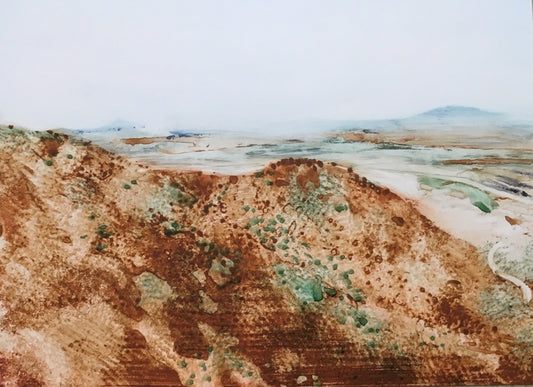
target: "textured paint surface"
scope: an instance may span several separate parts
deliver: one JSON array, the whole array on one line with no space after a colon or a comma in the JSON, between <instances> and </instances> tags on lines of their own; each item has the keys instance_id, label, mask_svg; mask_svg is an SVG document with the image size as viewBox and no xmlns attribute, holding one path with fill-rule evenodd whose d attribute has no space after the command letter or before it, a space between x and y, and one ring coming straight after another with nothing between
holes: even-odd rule
<instances>
[{"instance_id":1,"label":"textured paint surface","mask_svg":"<svg viewBox=\"0 0 533 387\"><path fill-rule=\"evenodd\" d=\"M533 307L523 302L519 288L493 274L486 261L486 251L444 231L419 211L422 206L364 178L357 169L319 160L286 158L270 163L252 173L227 175L193 171L160 170L130 161L91 144L52 132L37 133L1 128L0 137L0 381L7 385L268 385L529 384L533 382ZM441 181L423 181L437 187L436 196L454 190L492 205L493 197L475 187ZM513 270L532 286L531 248L518 269L503 252L494 258L502 269ZM476 217L493 215L477 209L467 202ZM515 221L499 215L510 228Z\"/></svg>"}]
</instances>

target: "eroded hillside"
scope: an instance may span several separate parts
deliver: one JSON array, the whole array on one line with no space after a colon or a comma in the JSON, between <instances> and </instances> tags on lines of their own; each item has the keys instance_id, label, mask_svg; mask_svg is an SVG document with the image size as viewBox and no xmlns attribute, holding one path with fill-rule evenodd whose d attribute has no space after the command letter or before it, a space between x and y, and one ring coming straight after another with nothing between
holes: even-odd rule
<instances>
[{"instance_id":1,"label":"eroded hillside","mask_svg":"<svg viewBox=\"0 0 533 387\"><path fill-rule=\"evenodd\" d=\"M522 302L519 290L491 273L485 258L466 242L449 236L417 212L413 204L344 167L309 159L283 159L249 176L226 176L186 171L160 171L134 163L85 142L52 132L35 133L1 128L0 137L0 382L27 385L248 385L458 384L532 383L533 354L532 308Z\"/></svg>"}]
</instances>

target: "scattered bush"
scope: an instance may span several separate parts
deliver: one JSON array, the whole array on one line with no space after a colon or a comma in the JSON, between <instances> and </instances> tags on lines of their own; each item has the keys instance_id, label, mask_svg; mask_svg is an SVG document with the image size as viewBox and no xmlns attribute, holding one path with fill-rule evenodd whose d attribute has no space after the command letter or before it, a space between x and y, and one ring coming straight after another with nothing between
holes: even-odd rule
<instances>
[{"instance_id":1,"label":"scattered bush","mask_svg":"<svg viewBox=\"0 0 533 387\"><path fill-rule=\"evenodd\" d=\"M107 225L100 225L97 230L96 234L102 238L108 238L110 237L115 234L112 232L106 231L108 227Z\"/></svg>"},{"instance_id":2,"label":"scattered bush","mask_svg":"<svg viewBox=\"0 0 533 387\"><path fill-rule=\"evenodd\" d=\"M106 244L100 244L102 245L97 245L96 244L95 249L100 252L109 246Z\"/></svg>"},{"instance_id":3,"label":"scattered bush","mask_svg":"<svg viewBox=\"0 0 533 387\"><path fill-rule=\"evenodd\" d=\"M174 221L170 223L170 227L165 227L164 232L165 236L170 236L178 234L181 230L182 227L178 222Z\"/></svg>"},{"instance_id":4,"label":"scattered bush","mask_svg":"<svg viewBox=\"0 0 533 387\"><path fill-rule=\"evenodd\" d=\"M345 204L338 204L337 205L336 204L334 208L337 212L341 212L347 210L348 210L348 206Z\"/></svg>"}]
</instances>

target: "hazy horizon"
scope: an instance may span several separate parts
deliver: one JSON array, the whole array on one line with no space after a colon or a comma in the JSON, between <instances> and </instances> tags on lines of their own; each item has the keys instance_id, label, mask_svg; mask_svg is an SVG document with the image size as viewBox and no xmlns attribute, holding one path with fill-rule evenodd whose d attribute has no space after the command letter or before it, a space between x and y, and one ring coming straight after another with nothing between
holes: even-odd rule
<instances>
[{"instance_id":1,"label":"hazy horizon","mask_svg":"<svg viewBox=\"0 0 533 387\"><path fill-rule=\"evenodd\" d=\"M0 122L18 124L38 129L54 127L79 128L99 127L121 119L161 130L184 129L264 128L272 123L404 118L441 106L461 105L521 116L533 114L533 27L530 2L519 0L486 0L430 2L420 0L392 1L340 1L327 4L320 1L227 2L209 1L184 2L98 1L79 3L59 0L43 1L3 1L3 22L0 26L0 82L5 89L0 98Z\"/></svg>"}]
</instances>

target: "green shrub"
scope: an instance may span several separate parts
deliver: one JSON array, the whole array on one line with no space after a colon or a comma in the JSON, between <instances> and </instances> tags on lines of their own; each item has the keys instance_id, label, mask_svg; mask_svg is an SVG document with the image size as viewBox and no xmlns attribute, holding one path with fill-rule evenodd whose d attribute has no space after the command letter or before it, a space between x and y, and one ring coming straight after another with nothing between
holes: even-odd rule
<instances>
[{"instance_id":1,"label":"green shrub","mask_svg":"<svg viewBox=\"0 0 533 387\"><path fill-rule=\"evenodd\" d=\"M100 252L101 251L108 247L108 245L106 244L100 244L102 245L97 245L96 244L95 249Z\"/></svg>"},{"instance_id":2,"label":"green shrub","mask_svg":"<svg viewBox=\"0 0 533 387\"><path fill-rule=\"evenodd\" d=\"M115 234L112 232L106 231L108 227L107 225L100 225L97 230L96 234L102 238L108 238Z\"/></svg>"},{"instance_id":3,"label":"green shrub","mask_svg":"<svg viewBox=\"0 0 533 387\"><path fill-rule=\"evenodd\" d=\"M336 204L334 208L337 212L341 212L347 210L348 210L348 206L345 204L338 204L337 205Z\"/></svg>"},{"instance_id":4,"label":"green shrub","mask_svg":"<svg viewBox=\"0 0 533 387\"><path fill-rule=\"evenodd\" d=\"M170 227L166 227L164 230L165 237L166 236L170 236L178 234L181 231L182 227L178 222L174 221L170 223Z\"/></svg>"},{"instance_id":5,"label":"green shrub","mask_svg":"<svg viewBox=\"0 0 533 387\"><path fill-rule=\"evenodd\" d=\"M169 236L176 235L178 232L179 231L174 228L165 228L164 231L165 236Z\"/></svg>"}]
</instances>

